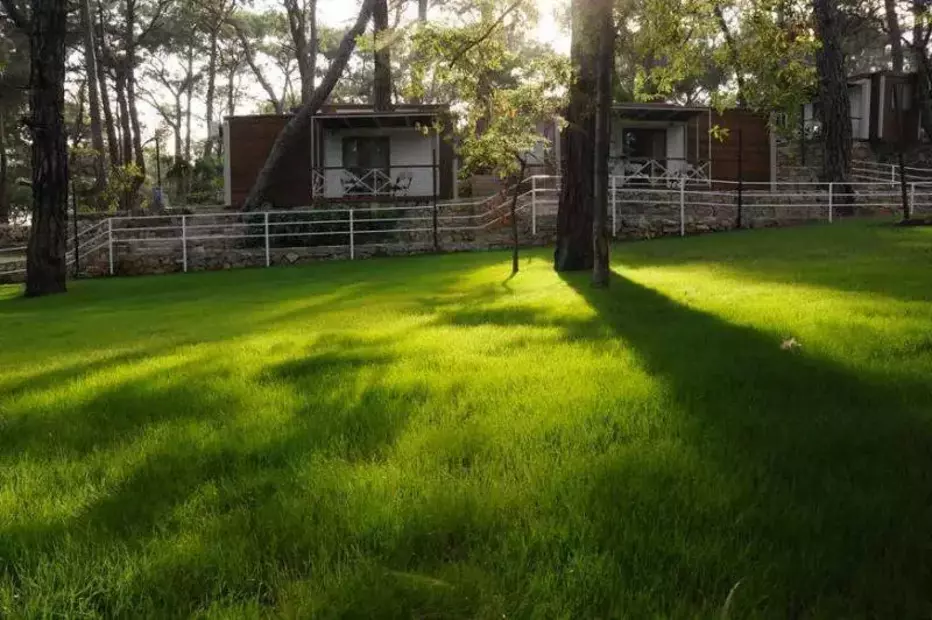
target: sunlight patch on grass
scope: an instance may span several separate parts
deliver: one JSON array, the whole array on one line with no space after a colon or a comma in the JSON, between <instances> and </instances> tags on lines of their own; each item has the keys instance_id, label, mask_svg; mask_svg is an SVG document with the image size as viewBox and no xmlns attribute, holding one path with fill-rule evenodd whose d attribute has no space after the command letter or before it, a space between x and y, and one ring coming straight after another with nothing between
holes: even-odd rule
<instances>
[{"instance_id":1,"label":"sunlight patch on grass","mask_svg":"<svg viewBox=\"0 0 932 620\"><path fill-rule=\"evenodd\" d=\"M928 234L846 223L836 226L618 245L611 290L592 290L586 274L554 275L547 249L523 252L522 271L511 279L507 252L318 264L305 267L73 283L69 296L26 302L0 290L0 318L8 324L0 357L0 615L433 617L702 617L716 615L739 580L731 605L735 617L804 615L812 617L915 617L927 608L926 534L930 495L932 331ZM780 350L787 337L798 338L801 349Z\"/></svg>"}]
</instances>

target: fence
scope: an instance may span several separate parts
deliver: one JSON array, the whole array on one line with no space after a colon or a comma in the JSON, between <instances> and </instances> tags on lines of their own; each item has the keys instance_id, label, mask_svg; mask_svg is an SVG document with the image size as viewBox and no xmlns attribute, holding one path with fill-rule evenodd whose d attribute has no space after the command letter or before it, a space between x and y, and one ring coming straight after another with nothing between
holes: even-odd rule
<instances>
[{"instance_id":1,"label":"fence","mask_svg":"<svg viewBox=\"0 0 932 620\"><path fill-rule=\"evenodd\" d=\"M874 182L896 184L901 183L901 176L905 177L906 183L932 183L932 169L913 166L904 166L902 173L898 164L883 163L867 160L854 160L851 166L852 177L855 181L872 183Z\"/></svg>"},{"instance_id":2,"label":"fence","mask_svg":"<svg viewBox=\"0 0 932 620\"><path fill-rule=\"evenodd\" d=\"M549 243L555 234L560 188L559 176L534 176L503 192L481 200L453 201L427 206L352 205L281 211L204 213L111 217L85 226L68 241L68 264L72 271L90 275L153 273L281 264L329 258L357 259L372 256L506 247L512 243L510 211L514 199L521 244ZM838 217L892 215L903 213L903 194L897 184L860 182L846 185L802 182L780 183L733 183L718 181L711 187L694 187L683 178L677 187L633 187L624 185L620 176L610 178L610 224L613 237L626 238L692 234L738 228L790 225L816 221L832 222ZM908 214L932 214L932 183L909 182L906 199ZM21 279L25 270L24 247L0 249L0 282Z\"/></svg>"}]
</instances>

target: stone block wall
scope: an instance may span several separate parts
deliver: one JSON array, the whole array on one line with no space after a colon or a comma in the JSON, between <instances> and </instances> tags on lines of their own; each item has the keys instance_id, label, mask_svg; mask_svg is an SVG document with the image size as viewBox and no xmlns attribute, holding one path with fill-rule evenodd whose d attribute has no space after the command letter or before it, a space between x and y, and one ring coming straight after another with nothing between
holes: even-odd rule
<instances>
[{"instance_id":1,"label":"stone block wall","mask_svg":"<svg viewBox=\"0 0 932 620\"><path fill-rule=\"evenodd\" d=\"M226 213L188 218L186 247L180 242L181 215L168 215L157 218L118 220L114 222L113 266L115 275L161 274L183 272L186 258L188 271L235 269L266 266L264 223L262 215ZM441 253L509 248L513 245L509 203L503 200L493 203L499 207L489 216L489 205L463 204L444 207L438 220L437 245ZM628 189L618 192L609 220L616 239L643 239L680 234L679 191L650 192ZM742 227L753 228L797 225L828 220L828 194L797 197L790 190L785 195L746 191L742 200ZM357 229L352 257L358 259L380 256L400 256L434 252L431 210L405 212L426 218L415 223L389 222L375 235L368 236ZM348 227L316 238L301 237L293 231L270 241L268 260L269 265L289 265L321 260L350 260ZM689 194L685 211L685 232L690 235L729 230L738 227L737 192L712 191ZM556 234L556 202L551 198L536 201L536 227L532 221L530 199L519 202L518 223L519 244L526 247L553 245ZM81 274L88 277L107 276L111 270L107 245L81 258ZM850 215L870 216L892 211L880 208L855 205ZM364 208L358 209L358 217L364 217ZM844 215L836 208L836 218Z\"/></svg>"}]
</instances>

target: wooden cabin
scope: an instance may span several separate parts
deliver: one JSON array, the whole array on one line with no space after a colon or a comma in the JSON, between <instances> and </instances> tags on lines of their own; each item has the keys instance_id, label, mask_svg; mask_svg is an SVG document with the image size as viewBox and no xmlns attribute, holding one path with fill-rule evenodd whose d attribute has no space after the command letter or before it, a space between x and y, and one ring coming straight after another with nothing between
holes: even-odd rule
<instances>
[{"instance_id":1,"label":"wooden cabin","mask_svg":"<svg viewBox=\"0 0 932 620\"><path fill-rule=\"evenodd\" d=\"M448 114L447 105L399 106L388 112L374 112L369 106L347 105L324 106L312 119L310 130L300 144L288 158L268 193L275 208L308 206L320 202L402 202L425 203L438 199L452 198L455 191L455 160L450 142L436 130ZM229 206L241 208L278 135L292 117L288 115L252 115L228 117L223 126L225 203Z\"/></svg>"}]
</instances>

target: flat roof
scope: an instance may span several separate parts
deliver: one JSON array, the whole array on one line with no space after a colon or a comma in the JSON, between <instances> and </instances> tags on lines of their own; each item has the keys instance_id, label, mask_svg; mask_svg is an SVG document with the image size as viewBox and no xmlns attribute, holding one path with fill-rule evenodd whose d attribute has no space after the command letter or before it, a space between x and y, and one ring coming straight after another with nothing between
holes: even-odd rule
<instances>
[{"instance_id":1,"label":"flat roof","mask_svg":"<svg viewBox=\"0 0 932 620\"><path fill-rule=\"evenodd\" d=\"M614 104L612 108L615 113L623 118L638 120L665 121L679 121L688 120L698 115L709 113L710 107L690 106L659 102L646 102L644 103L628 103Z\"/></svg>"},{"instance_id":2,"label":"flat roof","mask_svg":"<svg viewBox=\"0 0 932 620\"><path fill-rule=\"evenodd\" d=\"M341 112L318 114L312 118L312 122L327 128L372 128L395 127L414 127L418 125L431 125L438 115L437 111L404 111L382 112L360 111L348 113Z\"/></svg>"}]
</instances>

